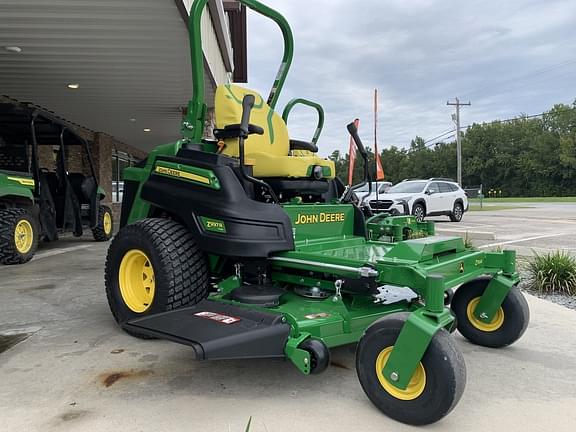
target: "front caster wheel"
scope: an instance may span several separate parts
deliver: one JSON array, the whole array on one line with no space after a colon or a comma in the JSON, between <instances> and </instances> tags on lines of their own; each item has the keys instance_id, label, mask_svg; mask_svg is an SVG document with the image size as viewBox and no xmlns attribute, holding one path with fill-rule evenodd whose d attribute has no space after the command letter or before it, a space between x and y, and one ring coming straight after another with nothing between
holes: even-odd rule
<instances>
[{"instance_id":1,"label":"front caster wheel","mask_svg":"<svg viewBox=\"0 0 576 432\"><path fill-rule=\"evenodd\" d=\"M402 328L409 315L408 313L396 313L385 317L370 326L360 341L357 349L356 366L360 382L366 394L375 406L388 416L403 423L415 425L424 425L434 423L448 414L457 404L464 390L466 379L466 369L463 357L449 333L444 328L436 333L405 390L395 387L382 372L384 368Z\"/></svg>"},{"instance_id":2,"label":"front caster wheel","mask_svg":"<svg viewBox=\"0 0 576 432\"><path fill-rule=\"evenodd\" d=\"M480 278L459 287L454 296L450 307L457 318L459 332L471 342L481 346L496 348L510 345L519 339L524 333L528 325L530 317L529 308L525 298L516 285L512 287L491 323L486 323L475 317L474 311L491 279L489 278Z\"/></svg>"}]
</instances>

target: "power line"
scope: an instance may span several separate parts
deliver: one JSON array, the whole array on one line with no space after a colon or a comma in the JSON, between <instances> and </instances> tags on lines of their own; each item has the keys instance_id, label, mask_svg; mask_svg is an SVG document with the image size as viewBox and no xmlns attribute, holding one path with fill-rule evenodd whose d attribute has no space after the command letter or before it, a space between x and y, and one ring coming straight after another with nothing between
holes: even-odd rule
<instances>
[{"instance_id":1,"label":"power line","mask_svg":"<svg viewBox=\"0 0 576 432\"><path fill-rule=\"evenodd\" d=\"M467 129L476 124L483 125L487 125L499 123L503 123L516 121L525 119L529 119L538 117L542 117L546 115L552 115L556 112L547 111L542 113L529 115L523 115L512 118L501 120L495 120L488 122L477 123L479 122L460 127L463 129ZM411 149L407 151L407 154L413 153L421 150L430 148L438 144L443 143L443 141L452 138L456 134L446 137L442 137L446 134L442 134L437 137L424 142L424 144L428 144L422 148ZM555 109L561 112L566 112L576 110L576 107L568 107L566 108ZM440 137L444 138L440 141L435 141L430 144L427 142L432 141ZM456 132L453 129L452 132Z\"/></svg>"},{"instance_id":2,"label":"power line","mask_svg":"<svg viewBox=\"0 0 576 432\"><path fill-rule=\"evenodd\" d=\"M451 129L444 132L439 135L432 138L428 139L424 141L424 144L426 144L432 141L434 141L447 135L454 133L457 130L455 129Z\"/></svg>"}]
</instances>

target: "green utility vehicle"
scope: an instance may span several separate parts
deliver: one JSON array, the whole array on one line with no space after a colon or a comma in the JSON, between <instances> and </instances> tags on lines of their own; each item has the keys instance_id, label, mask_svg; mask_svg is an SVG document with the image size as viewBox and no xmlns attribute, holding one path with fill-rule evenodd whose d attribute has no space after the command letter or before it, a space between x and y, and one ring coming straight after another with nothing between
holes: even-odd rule
<instances>
[{"instance_id":1,"label":"green utility vehicle","mask_svg":"<svg viewBox=\"0 0 576 432\"><path fill-rule=\"evenodd\" d=\"M85 227L90 228L96 241L108 241L112 234L112 213L109 207L100 205L105 196L104 191L98 185L89 149L87 142L65 126L61 121L46 113L28 105L16 103L1 103L0 108L0 264L19 264L27 262L34 256L40 240L55 241L60 233L71 232L76 236L81 236ZM87 175L80 172L68 172L68 153L81 154L91 174Z\"/></svg>"},{"instance_id":2,"label":"green utility vehicle","mask_svg":"<svg viewBox=\"0 0 576 432\"><path fill-rule=\"evenodd\" d=\"M433 236L433 224L417 223L412 216L370 215L369 209L361 209L353 188L345 189L337 179L333 162L317 156L317 141L322 128L323 112L319 105L301 99L289 103L282 117L274 111L293 57L293 41L290 26L280 14L255 0L239 0L242 4L274 20L283 32L285 49L280 70L267 101L253 91L230 85L219 86L215 95L216 140L202 139L206 109L200 29L200 22L207 0L194 0L190 15L193 93L183 125L183 139L157 147L139 166L126 169L121 229L110 245L106 261L105 280L107 297L114 318L131 336L161 338L189 346L199 360L270 358L289 359L303 374L318 374L330 366L330 348L357 342L356 367L360 384L373 404L387 415L402 422L419 425L435 422L450 412L458 402L465 388L466 374L464 359L450 332L457 329L474 344L499 348L519 340L530 319L527 304L517 286L519 280L513 251L483 252L466 248L461 238ZM319 125L311 142L291 140L285 123L295 103L305 103L319 111ZM367 154L353 124L347 126L363 159L368 183Z\"/></svg>"}]
</instances>

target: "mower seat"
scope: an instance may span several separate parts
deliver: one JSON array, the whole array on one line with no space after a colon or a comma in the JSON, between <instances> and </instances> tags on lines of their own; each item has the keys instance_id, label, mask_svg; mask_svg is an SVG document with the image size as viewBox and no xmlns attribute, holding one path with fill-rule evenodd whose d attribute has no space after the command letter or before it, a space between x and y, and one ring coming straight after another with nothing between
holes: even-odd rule
<instances>
[{"instance_id":1,"label":"mower seat","mask_svg":"<svg viewBox=\"0 0 576 432\"><path fill-rule=\"evenodd\" d=\"M263 135L252 134L245 140L245 164L252 166L254 176L258 178L313 178L314 167L321 167L324 179L333 179L336 173L334 162L320 157L309 151L296 150L291 151L287 127L282 118L267 105L261 95L254 91L230 84L217 86L215 100L215 107L216 127L223 130L226 125L239 124L242 116L242 102L245 95L250 94L254 95L256 100L250 118L250 123L261 127L265 130ZM239 157L238 138L226 138L222 154L234 157Z\"/></svg>"}]
</instances>

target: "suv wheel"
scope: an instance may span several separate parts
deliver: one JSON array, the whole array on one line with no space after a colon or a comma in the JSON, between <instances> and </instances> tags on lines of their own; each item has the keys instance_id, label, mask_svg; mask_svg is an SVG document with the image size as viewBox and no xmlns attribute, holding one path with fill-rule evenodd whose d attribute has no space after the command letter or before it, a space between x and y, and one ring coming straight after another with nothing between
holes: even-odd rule
<instances>
[{"instance_id":1,"label":"suv wheel","mask_svg":"<svg viewBox=\"0 0 576 432\"><path fill-rule=\"evenodd\" d=\"M462 219L464 213L464 209L462 203L458 202L457 201L454 205L453 209L449 217L452 222L460 222Z\"/></svg>"},{"instance_id":2,"label":"suv wheel","mask_svg":"<svg viewBox=\"0 0 576 432\"><path fill-rule=\"evenodd\" d=\"M424 206L421 204L416 204L413 206L412 213L418 222L422 222L424 220L426 213Z\"/></svg>"}]
</instances>

